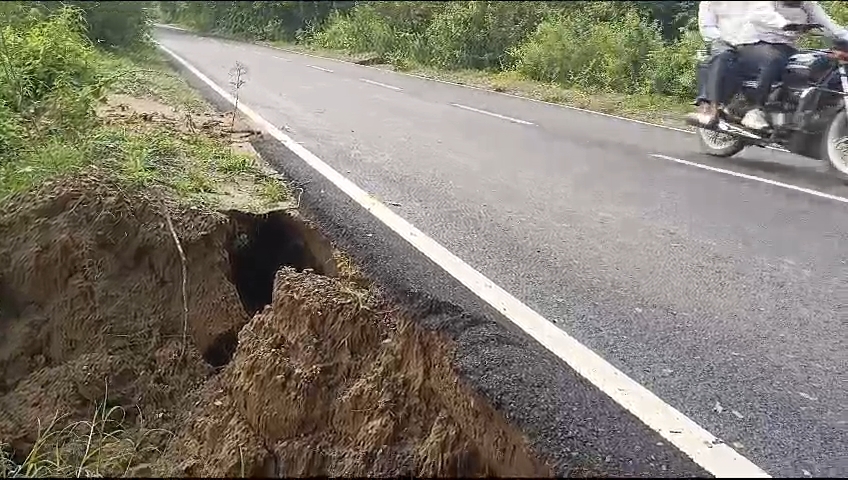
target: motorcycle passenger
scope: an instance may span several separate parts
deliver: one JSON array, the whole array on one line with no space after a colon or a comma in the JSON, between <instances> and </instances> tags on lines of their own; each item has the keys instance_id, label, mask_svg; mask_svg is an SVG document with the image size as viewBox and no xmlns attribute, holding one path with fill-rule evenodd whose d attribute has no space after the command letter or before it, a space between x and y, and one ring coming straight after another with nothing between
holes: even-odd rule
<instances>
[{"instance_id":1,"label":"motorcycle passenger","mask_svg":"<svg viewBox=\"0 0 848 480\"><path fill-rule=\"evenodd\" d=\"M820 24L827 33L837 38L848 39L848 31L834 23L817 1L754 1L737 3L748 3L744 17L737 24L739 28L732 31L721 30L723 39L736 46L740 63L758 69L758 85L750 99L754 104L752 109L747 112L742 121L745 127L755 130L763 130L770 126L763 109L770 93L772 85L780 80L790 57L798 51L796 45L800 35L792 26L807 24Z\"/></svg>"},{"instance_id":2,"label":"motorcycle passenger","mask_svg":"<svg viewBox=\"0 0 848 480\"><path fill-rule=\"evenodd\" d=\"M695 102L698 110L688 116L689 123L711 128L718 120L719 106L729 100L737 83L734 69L736 52L733 46L722 38L722 32L726 30L731 31L736 27L735 22L743 11L736 6L743 2L701 1L699 5L698 22L700 34L707 44L707 57L699 67L698 76L698 96Z\"/></svg>"}]
</instances>

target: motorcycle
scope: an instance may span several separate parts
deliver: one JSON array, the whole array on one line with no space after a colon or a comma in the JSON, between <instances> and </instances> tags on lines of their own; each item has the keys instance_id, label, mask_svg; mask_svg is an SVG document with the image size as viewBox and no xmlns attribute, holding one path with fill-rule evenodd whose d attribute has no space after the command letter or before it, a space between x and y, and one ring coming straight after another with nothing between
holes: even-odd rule
<instances>
[{"instance_id":1,"label":"motorcycle","mask_svg":"<svg viewBox=\"0 0 848 480\"><path fill-rule=\"evenodd\" d=\"M751 130L741 125L741 120L752 105L748 98L757 85L755 72L743 72L741 87L728 104L720 109L718 122L712 127L696 126L701 150L707 154L720 157L732 157L748 146L773 147L810 158L827 161L833 172L844 180L848 180L848 74L848 41L834 40L830 48L801 50L790 58L782 79L773 85L764 109L771 127L762 131ZM787 30L810 32L824 28L817 24L790 25Z\"/></svg>"}]
</instances>

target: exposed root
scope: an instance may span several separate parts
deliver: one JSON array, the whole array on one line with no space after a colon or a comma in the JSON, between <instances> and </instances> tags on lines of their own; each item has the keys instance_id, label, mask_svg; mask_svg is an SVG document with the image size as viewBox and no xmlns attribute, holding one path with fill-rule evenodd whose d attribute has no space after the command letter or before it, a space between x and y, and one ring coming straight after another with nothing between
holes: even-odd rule
<instances>
[{"instance_id":1,"label":"exposed root","mask_svg":"<svg viewBox=\"0 0 848 480\"><path fill-rule=\"evenodd\" d=\"M188 318L189 313L188 309L187 286L187 260L181 244L175 230L169 213L165 208L164 215L168 227L180 256L181 266L181 292L184 312L182 338L182 349L180 354L182 357L185 353L185 349L187 344Z\"/></svg>"}]
</instances>

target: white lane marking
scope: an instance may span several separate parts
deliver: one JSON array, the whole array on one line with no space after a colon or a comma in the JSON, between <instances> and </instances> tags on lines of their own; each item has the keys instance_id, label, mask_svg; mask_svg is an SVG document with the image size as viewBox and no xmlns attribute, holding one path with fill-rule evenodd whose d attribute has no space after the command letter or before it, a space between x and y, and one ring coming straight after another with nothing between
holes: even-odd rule
<instances>
[{"instance_id":1,"label":"white lane marking","mask_svg":"<svg viewBox=\"0 0 848 480\"><path fill-rule=\"evenodd\" d=\"M500 287L377 200L240 101L237 108L311 167L407 242L533 338L564 361L574 370L684 453L713 476L721 478L771 478L767 473L680 412L662 400ZM158 46L174 58L228 102L235 105L234 97L177 54L157 42Z\"/></svg>"},{"instance_id":2,"label":"white lane marking","mask_svg":"<svg viewBox=\"0 0 848 480\"><path fill-rule=\"evenodd\" d=\"M400 91L403 90L399 87L394 86L382 83L367 79L363 78L360 78L361 81L371 84L394 90L396 91Z\"/></svg>"},{"instance_id":3,"label":"white lane marking","mask_svg":"<svg viewBox=\"0 0 848 480\"><path fill-rule=\"evenodd\" d=\"M333 70L328 69L321 67L313 65L307 65L308 67L322 71L330 73L333 73Z\"/></svg>"},{"instance_id":4,"label":"white lane marking","mask_svg":"<svg viewBox=\"0 0 848 480\"><path fill-rule=\"evenodd\" d=\"M462 109L495 117L516 123L527 125L535 125L531 122L530 122L510 117L487 111L454 103L449 104Z\"/></svg>"},{"instance_id":5,"label":"white lane marking","mask_svg":"<svg viewBox=\"0 0 848 480\"><path fill-rule=\"evenodd\" d=\"M660 154L651 154L652 157L658 158L706 170L729 175L740 178L757 181L771 185L780 187L843 203L848 203L848 198L833 195L818 191L755 176L724 169L709 166L681 159Z\"/></svg>"},{"instance_id":6,"label":"white lane marking","mask_svg":"<svg viewBox=\"0 0 848 480\"><path fill-rule=\"evenodd\" d=\"M291 62L291 59L289 59L277 56L273 56L275 59L287 62Z\"/></svg>"}]
</instances>

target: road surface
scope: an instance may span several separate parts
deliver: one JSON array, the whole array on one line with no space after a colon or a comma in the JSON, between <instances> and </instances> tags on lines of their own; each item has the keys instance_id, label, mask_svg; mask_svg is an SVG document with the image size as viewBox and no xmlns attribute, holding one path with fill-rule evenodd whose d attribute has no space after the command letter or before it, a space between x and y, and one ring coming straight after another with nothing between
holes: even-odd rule
<instances>
[{"instance_id":1,"label":"road surface","mask_svg":"<svg viewBox=\"0 0 848 480\"><path fill-rule=\"evenodd\" d=\"M248 70L240 99L344 175L482 273L772 475L777 476L848 476L848 286L848 187L828 177L822 164L775 151L749 150L736 160L714 159L700 155L690 134L360 66L261 47L159 30L157 39L221 86L229 86L231 69L239 62ZM778 182L838 197L833 198L774 184Z\"/></svg>"}]
</instances>

